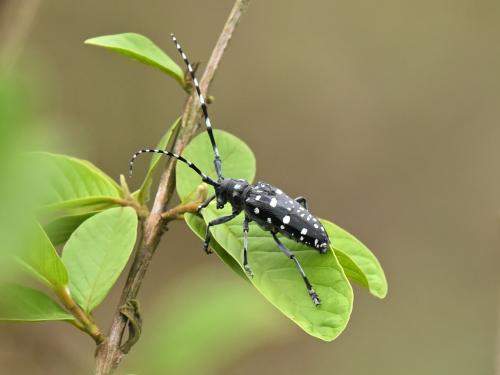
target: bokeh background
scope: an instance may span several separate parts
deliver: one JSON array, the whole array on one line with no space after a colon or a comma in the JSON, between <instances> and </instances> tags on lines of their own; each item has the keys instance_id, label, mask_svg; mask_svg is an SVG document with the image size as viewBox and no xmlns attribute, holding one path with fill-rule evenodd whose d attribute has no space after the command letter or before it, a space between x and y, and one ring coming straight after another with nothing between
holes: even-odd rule
<instances>
[{"instance_id":1,"label":"bokeh background","mask_svg":"<svg viewBox=\"0 0 500 375\"><path fill-rule=\"evenodd\" d=\"M356 286L354 311L347 330L332 344L311 338L278 314L215 257L202 256L201 244L181 222L173 224L160 246L140 294L144 323L143 337L123 363L120 373L310 374L437 375L500 374L498 310L500 206L500 2L491 0L280 1L253 1L236 32L211 89L216 101L210 108L215 126L236 134L250 145L258 159L258 178L284 188L291 196L306 195L313 213L332 220L357 235L377 254L387 274L390 292L385 300L378 300ZM193 61L206 62L233 2L229 0L208 1L180 0L119 1L0 0L0 49L9 61L16 83L29 93L30 123L38 137L35 146L88 159L116 178L125 171L132 151L154 145L180 112L185 97L174 82L154 70L100 49L83 45L86 37L130 31L146 34L179 61L167 35L174 30ZM64 323L0 326L0 374L86 374L93 368L93 342ZM108 328L123 279L96 313L99 324ZM174 327L187 327L195 323L200 332L175 331ZM154 368L152 356L168 361ZM179 292L180 285L190 291L187 296ZM131 184L139 186L139 173Z\"/></svg>"}]
</instances>

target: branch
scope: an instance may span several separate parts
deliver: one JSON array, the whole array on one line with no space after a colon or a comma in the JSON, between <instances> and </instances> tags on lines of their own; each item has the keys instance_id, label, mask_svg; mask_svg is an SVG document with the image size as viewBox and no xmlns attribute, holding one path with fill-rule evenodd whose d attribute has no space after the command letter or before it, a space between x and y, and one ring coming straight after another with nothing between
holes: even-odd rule
<instances>
[{"instance_id":1,"label":"branch","mask_svg":"<svg viewBox=\"0 0 500 375\"><path fill-rule=\"evenodd\" d=\"M197 213L198 209L203 202L207 199L208 187L205 183L201 183L198 187L193 195L192 199L185 203L182 203L173 208L168 210L161 215L165 225L169 222L175 220L182 219L185 213Z\"/></svg>"},{"instance_id":2,"label":"branch","mask_svg":"<svg viewBox=\"0 0 500 375\"><path fill-rule=\"evenodd\" d=\"M107 337L103 343L99 345L96 354L96 375L106 375L111 373L119 364L125 353L120 349L125 330L129 322L125 316L120 312L121 307L131 300L135 300L154 253L162 237L164 228L162 215L172 196L175 184L175 177L174 173L175 163L174 158L167 161L166 167L162 175L153 205L152 210L142 224L142 235L136 250L134 259L124 288ZM236 0L224 27L214 48L204 73L200 81L201 92L206 93L218 67L221 59L241 16L247 8L249 0ZM175 152L180 154L194 135L199 126L200 114L198 102L194 92L186 101L184 108L181 128L176 138L174 146Z\"/></svg>"}]
</instances>

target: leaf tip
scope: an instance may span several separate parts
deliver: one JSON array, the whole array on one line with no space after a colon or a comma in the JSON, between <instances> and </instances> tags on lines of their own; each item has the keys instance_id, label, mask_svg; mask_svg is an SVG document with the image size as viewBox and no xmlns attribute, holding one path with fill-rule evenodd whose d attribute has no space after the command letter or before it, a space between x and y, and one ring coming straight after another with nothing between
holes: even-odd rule
<instances>
[{"instance_id":1,"label":"leaf tip","mask_svg":"<svg viewBox=\"0 0 500 375\"><path fill-rule=\"evenodd\" d=\"M372 295L380 299L385 299L388 293L388 287L387 283L377 290L373 290L371 291Z\"/></svg>"},{"instance_id":2,"label":"leaf tip","mask_svg":"<svg viewBox=\"0 0 500 375\"><path fill-rule=\"evenodd\" d=\"M99 37L91 37L93 38L89 38L83 41L85 42L82 43L89 45L94 45L98 44L96 42L98 38L99 40Z\"/></svg>"}]
</instances>

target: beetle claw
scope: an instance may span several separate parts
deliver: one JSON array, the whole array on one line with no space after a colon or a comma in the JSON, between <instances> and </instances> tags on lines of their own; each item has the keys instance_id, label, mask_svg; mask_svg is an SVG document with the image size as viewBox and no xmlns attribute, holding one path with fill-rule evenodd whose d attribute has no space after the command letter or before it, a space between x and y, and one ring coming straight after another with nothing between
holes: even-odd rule
<instances>
[{"instance_id":1,"label":"beetle claw","mask_svg":"<svg viewBox=\"0 0 500 375\"><path fill-rule=\"evenodd\" d=\"M319 306L321 303L320 299L318 295L315 291L311 289L309 292L310 295L313 301L316 306Z\"/></svg>"},{"instance_id":2,"label":"beetle claw","mask_svg":"<svg viewBox=\"0 0 500 375\"><path fill-rule=\"evenodd\" d=\"M253 278L254 276L254 274L250 267L248 265L244 265L245 272L246 272L249 277Z\"/></svg>"}]
</instances>

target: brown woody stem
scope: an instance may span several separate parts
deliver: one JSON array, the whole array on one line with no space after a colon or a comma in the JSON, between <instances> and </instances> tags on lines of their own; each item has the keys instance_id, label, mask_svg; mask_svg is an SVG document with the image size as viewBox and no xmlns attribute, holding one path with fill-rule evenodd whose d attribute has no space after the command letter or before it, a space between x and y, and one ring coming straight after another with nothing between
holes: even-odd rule
<instances>
[{"instance_id":1,"label":"brown woody stem","mask_svg":"<svg viewBox=\"0 0 500 375\"><path fill-rule=\"evenodd\" d=\"M129 301L135 299L137 295L154 253L164 232L164 220L162 216L171 198L175 184L175 161L171 159L167 161L166 167L161 177L159 185L151 211L142 223L142 235L136 248L134 259L116 311L107 338L97 347L95 375L106 375L111 373L119 364L125 353L120 348L125 330L129 322L125 316L120 312L120 307ZM213 50L204 73L200 81L201 92L206 93L218 67L224 52L232 36L237 24L248 5L249 0L236 0L222 31ZM200 117L199 105L196 97L192 94L188 98L185 104L182 119L182 125L177 136L173 147L176 153L181 153L197 130Z\"/></svg>"}]
</instances>

